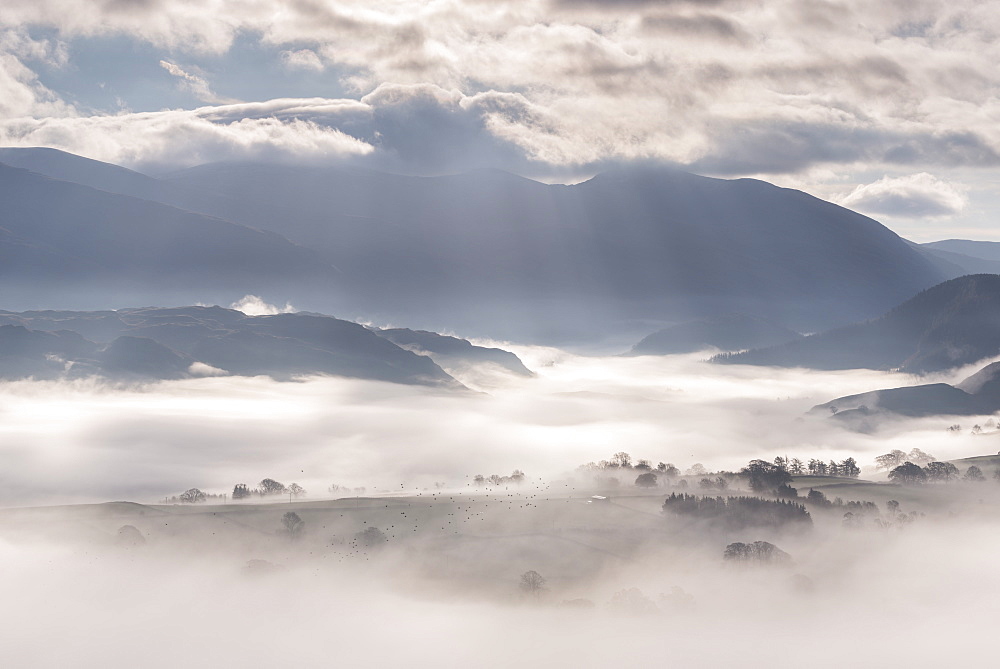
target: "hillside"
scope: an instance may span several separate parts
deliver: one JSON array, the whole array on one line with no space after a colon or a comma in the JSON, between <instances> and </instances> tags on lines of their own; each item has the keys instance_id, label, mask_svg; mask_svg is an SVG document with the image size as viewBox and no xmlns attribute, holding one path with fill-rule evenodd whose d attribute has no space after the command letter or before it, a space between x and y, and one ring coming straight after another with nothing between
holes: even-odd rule
<instances>
[{"instance_id":1,"label":"hillside","mask_svg":"<svg viewBox=\"0 0 1000 669\"><path fill-rule=\"evenodd\" d=\"M0 199L5 204L0 212L0 275L6 288L3 307L34 306L42 301L60 304L114 303L127 299L158 300L185 296L192 299L254 291L265 294L312 281L329 287L336 282L337 272L319 255L272 233L137 198L118 195L0 164Z\"/></svg>"},{"instance_id":2,"label":"hillside","mask_svg":"<svg viewBox=\"0 0 1000 669\"><path fill-rule=\"evenodd\" d=\"M988 415L1000 412L1000 363L994 362L956 385L940 383L877 390L838 398L814 407L812 413L828 413L849 424L860 422L871 424L877 417L891 415L910 417L921 417L941 415Z\"/></svg>"},{"instance_id":3,"label":"hillside","mask_svg":"<svg viewBox=\"0 0 1000 669\"><path fill-rule=\"evenodd\" d=\"M823 369L848 369L852 368L897 369L915 373L939 371L973 363L1000 354L1000 275L972 275L950 280L920 293L877 319L821 333L781 345L713 358L716 363L744 364Z\"/></svg>"},{"instance_id":4,"label":"hillside","mask_svg":"<svg viewBox=\"0 0 1000 669\"><path fill-rule=\"evenodd\" d=\"M710 318L734 312L752 314L798 330L811 331L876 315L911 295L962 270L934 261L874 220L803 193L754 180L710 179L666 168L646 167L613 170L576 185L547 185L493 169L435 177L410 177L362 170L241 163L210 164L184 170L158 179L51 150L24 149L0 151L0 159L106 191L155 201L280 235L309 249L338 270L334 290L305 281L289 281L285 297L314 310L345 312L508 339L587 342L612 334L638 337L650 331L646 323ZM241 250L226 257L243 258Z\"/></svg>"},{"instance_id":5,"label":"hillside","mask_svg":"<svg viewBox=\"0 0 1000 669\"><path fill-rule=\"evenodd\" d=\"M523 376L532 376L532 373L515 354L498 348L477 346L466 340L459 338L426 331L418 331L402 328L373 330L379 335L391 341L402 348L430 357L438 364L445 368L459 367L484 363L498 366L512 373Z\"/></svg>"},{"instance_id":6,"label":"hillside","mask_svg":"<svg viewBox=\"0 0 1000 669\"><path fill-rule=\"evenodd\" d=\"M298 376L322 374L461 389L461 385L429 358L404 349L360 325L327 316L308 314L282 314L270 316L249 316L229 308L197 307L124 309L112 312L0 312L0 378L67 378L96 375L119 379L176 379L208 373L252 376L265 375L284 380Z\"/></svg>"},{"instance_id":7,"label":"hillside","mask_svg":"<svg viewBox=\"0 0 1000 669\"><path fill-rule=\"evenodd\" d=\"M656 332L645 337L630 350L626 355L655 355L688 353L713 348L725 351L736 351L770 346L798 339L803 335L778 324L763 319L739 314L730 314L724 316L679 324Z\"/></svg>"}]
</instances>

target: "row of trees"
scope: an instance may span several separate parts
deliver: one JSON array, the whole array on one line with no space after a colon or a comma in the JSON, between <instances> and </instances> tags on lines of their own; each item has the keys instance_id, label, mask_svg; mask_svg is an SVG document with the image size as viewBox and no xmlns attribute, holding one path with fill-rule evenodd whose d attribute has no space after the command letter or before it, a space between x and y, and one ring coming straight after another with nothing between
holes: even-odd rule
<instances>
[{"instance_id":1,"label":"row of trees","mask_svg":"<svg viewBox=\"0 0 1000 669\"><path fill-rule=\"evenodd\" d=\"M521 485L525 480L525 474L520 470L514 470L510 476L502 476L495 474L485 477L481 474L477 474L473 479L473 484L478 487L490 486L493 487L499 487L509 485Z\"/></svg>"},{"instance_id":2,"label":"row of trees","mask_svg":"<svg viewBox=\"0 0 1000 669\"><path fill-rule=\"evenodd\" d=\"M827 462L814 458L805 461L796 457L791 458L778 456L774 459L773 463L775 467L782 469L794 476L806 475L856 478L860 476L861 471L855 459L850 457L839 463L831 459Z\"/></svg>"},{"instance_id":3,"label":"row of trees","mask_svg":"<svg viewBox=\"0 0 1000 669\"><path fill-rule=\"evenodd\" d=\"M169 503L175 504L179 503L184 504L191 504L204 503L210 501L222 501L225 495L219 494L214 494L206 493L197 488L192 488L187 490L179 495L171 497L166 500Z\"/></svg>"},{"instance_id":4,"label":"row of trees","mask_svg":"<svg viewBox=\"0 0 1000 669\"><path fill-rule=\"evenodd\" d=\"M296 498L301 497L306 495L306 490L296 483L293 483L287 486L273 479L265 478L258 484L256 488L251 489L246 483L235 484L232 494L234 500L244 499L254 496L263 497L288 494Z\"/></svg>"},{"instance_id":5,"label":"row of trees","mask_svg":"<svg viewBox=\"0 0 1000 669\"><path fill-rule=\"evenodd\" d=\"M790 523L797 524L812 524L811 516L803 505L794 502L782 500L769 500L758 497L745 496L733 497L715 497L673 493L665 499L662 509L666 512L712 522L729 528L758 527L779 527Z\"/></svg>"},{"instance_id":6,"label":"row of trees","mask_svg":"<svg viewBox=\"0 0 1000 669\"><path fill-rule=\"evenodd\" d=\"M682 476L702 476L710 473L701 463L696 463L683 472L673 463L660 462L654 467L648 459L635 459L627 452L621 451L612 455L610 459L596 462L590 462L579 467L579 470L592 473L603 472L610 470L627 470L643 472L653 472L660 476L670 479Z\"/></svg>"},{"instance_id":7,"label":"row of trees","mask_svg":"<svg viewBox=\"0 0 1000 669\"><path fill-rule=\"evenodd\" d=\"M913 448L908 454L901 450L896 449L875 458L875 465L877 470L884 471L890 471L907 462L913 463L919 465L926 465L937 460L936 457L925 452L918 448Z\"/></svg>"},{"instance_id":8,"label":"row of trees","mask_svg":"<svg viewBox=\"0 0 1000 669\"><path fill-rule=\"evenodd\" d=\"M979 466L972 465L965 470L964 475L953 463L935 461L929 462L923 468L914 462L906 461L892 469L887 477L894 482L907 485L930 483L947 483L960 480L968 482L984 482L986 478ZM993 475L994 480L1000 481L1000 470L996 470Z\"/></svg>"}]
</instances>

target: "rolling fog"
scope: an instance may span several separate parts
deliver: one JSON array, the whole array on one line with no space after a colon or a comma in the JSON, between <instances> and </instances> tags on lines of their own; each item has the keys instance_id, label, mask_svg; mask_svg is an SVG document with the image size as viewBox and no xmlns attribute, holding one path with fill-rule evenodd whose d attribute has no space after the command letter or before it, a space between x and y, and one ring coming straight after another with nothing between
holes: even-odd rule
<instances>
[{"instance_id":1,"label":"rolling fog","mask_svg":"<svg viewBox=\"0 0 1000 669\"><path fill-rule=\"evenodd\" d=\"M639 458L673 463L683 470L698 462L710 469L736 470L752 458L784 455L827 460L853 456L866 468L877 454L917 447L944 459L996 452L991 435L949 434L944 429L954 422L973 424L974 420L937 418L886 425L876 435L855 435L820 417L804 415L810 407L839 396L885 387L929 382L927 378L869 371L823 372L704 364L705 355L648 357L582 357L551 348L513 347L536 376L525 379L487 368L448 370L472 390L461 393L331 377L281 383L265 378L209 378L120 387L95 381L59 383L25 381L0 384L1 448L7 466L0 498L3 507L122 499L149 503L194 487L213 493L229 492L236 483L254 484L266 477L304 486L312 498L324 498L330 484L366 488L368 493L411 491L443 482L449 489L466 488L474 475L525 471L532 479L562 477L580 465L624 450ZM976 366L939 378L947 382L962 379Z\"/></svg>"},{"instance_id":2,"label":"rolling fog","mask_svg":"<svg viewBox=\"0 0 1000 669\"><path fill-rule=\"evenodd\" d=\"M580 357L549 348L513 347L537 377L519 379L490 368L450 370L472 390L460 393L329 377L282 383L260 378L210 378L126 388L101 384L20 382L1 385L4 506L123 500L150 503L194 486L213 493L269 477L306 487L305 503L223 507L230 515L197 506L154 509L129 504L7 510L0 515L0 592L19 605L0 612L5 662L12 666L261 666L290 664L355 666L722 666L935 666L961 650L963 658L988 657L997 607L995 483L951 487L921 501L901 489L902 510L926 514L905 527L845 529L837 512L814 512L815 527L808 531L698 529L659 513L664 491L593 505L563 481L578 465L622 451L686 468L698 461L710 469L736 469L752 458L780 455L842 459L852 454L865 467L881 452L918 447L943 458L994 452L991 435L946 434L947 417L889 425L875 435L856 435L803 412L835 396L921 380L872 372L815 372L706 365L699 355L656 358ZM736 567L721 560L722 547L733 541L770 540L793 556L790 565ZM521 489L476 491L467 486L474 474L508 473L519 467L530 479ZM317 504L331 483L366 487L369 499ZM279 533L279 518L288 507L301 514L306 529L298 540ZM537 569L548 581L537 597L518 591L518 574ZM390 536L384 546L358 547L357 531L378 524ZM145 544L122 543L115 532L126 523L138 527Z\"/></svg>"}]
</instances>

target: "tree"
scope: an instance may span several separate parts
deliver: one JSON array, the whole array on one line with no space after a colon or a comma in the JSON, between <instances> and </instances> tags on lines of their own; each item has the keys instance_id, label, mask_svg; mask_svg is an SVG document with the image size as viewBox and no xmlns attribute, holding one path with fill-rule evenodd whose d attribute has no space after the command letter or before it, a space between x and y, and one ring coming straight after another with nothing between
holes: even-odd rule
<instances>
[{"instance_id":1,"label":"tree","mask_svg":"<svg viewBox=\"0 0 1000 669\"><path fill-rule=\"evenodd\" d=\"M287 489L287 492L291 494L295 498L306 495L306 490L298 484L293 482Z\"/></svg>"},{"instance_id":2,"label":"tree","mask_svg":"<svg viewBox=\"0 0 1000 669\"><path fill-rule=\"evenodd\" d=\"M232 494L232 498L233 500L248 498L251 494L251 492L246 484L242 483L235 485Z\"/></svg>"},{"instance_id":3,"label":"tree","mask_svg":"<svg viewBox=\"0 0 1000 669\"><path fill-rule=\"evenodd\" d=\"M286 487L281 483L269 478L264 478L259 484L259 489L262 495L269 495L282 494L286 492Z\"/></svg>"},{"instance_id":4,"label":"tree","mask_svg":"<svg viewBox=\"0 0 1000 669\"><path fill-rule=\"evenodd\" d=\"M686 475L701 476L708 474L708 470L700 463L694 463L685 473Z\"/></svg>"},{"instance_id":5,"label":"tree","mask_svg":"<svg viewBox=\"0 0 1000 669\"><path fill-rule=\"evenodd\" d=\"M936 460L934 456L927 453L918 448L913 448L907 457L909 461L919 465L926 465Z\"/></svg>"},{"instance_id":6,"label":"tree","mask_svg":"<svg viewBox=\"0 0 1000 669\"><path fill-rule=\"evenodd\" d=\"M857 464L856 460L852 457L848 457L839 466L841 476L852 478L858 478L861 471Z\"/></svg>"},{"instance_id":7,"label":"tree","mask_svg":"<svg viewBox=\"0 0 1000 669\"><path fill-rule=\"evenodd\" d=\"M985 481L985 476L979 467L972 465L966 471L963 477L964 481L975 482L981 482Z\"/></svg>"},{"instance_id":8,"label":"tree","mask_svg":"<svg viewBox=\"0 0 1000 669\"><path fill-rule=\"evenodd\" d=\"M612 457L611 464L616 467L630 468L632 460L630 455L623 451L615 453Z\"/></svg>"},{"instance_id":9,"label":"tree","mask_svg":"<svg viewBox=\"0 0 1000 669\"><path fill-rule=\"evenodd\" d=\"M737 542L728 545L724 552L724 559L737 562L780 563L790 562L790 555L771 543L763 541L756 541L749 544Z\"/></svg>"},{"instance_id":10,"label":"tree","mask_svg":"<svg viewBox=\"0 0 1000 669\"><path fill-rule=\"evenodd\" d=\"M651 488L657 486L657 475L652 472L645 472L637 477L634 484L639 487Z\"/></svg>"},{"instance_id":11,"label":"tree","mask_svg":"<svg viewBox=\"0 0 1000 669\"><path fill-rule=\"evenodd\" d=\"M200 503L206 501L206 495L199 489L193 488L186 491L180 495L180 501L183 503Z\"/></svg>"},{"instance_id":12,"label":"tree","mask_svg":"<svg viewBox=\"0 0 1000 669\"><path fill-rule=\"evenodd\" d=\"M890 471L903 464L906 460L906 453L898 449L894 449L889 453L875 457L876 470L881 470Z\"/></svg>"},{"instance_id":13,"label":"tree","mask_svg":"<svg viewBox=\"0 0 1000 669\"><path fill-rule=\"evenodd\" d=\"M530 570L523 573L520 577L519 586L521 590L537 597L544 588L546 581L537 571Z\"/></svg>"},{"instance_id":14,"label":"tree","mask_svg":"<svg viewBox=\"0 0 1000 669\"><path fill-rule=\"evenodd\" d=\"M802 460L798 458L793 458L789 461L788 468L789 472L794 476L798 476L803 474L805 469L804 464Z\"/></svg>"},{"instance_id":15,"label":"tree","mask_svg":"<svg viewBox=\"0 0 1000 669\"><path fill-rule=\"evenodd\" d=\"M285 531L293 538L299 536L304 528L305 523L295 512L289 511L282 516L281 521Z\"/></svg>"},{"instance_id":16,"label":"tree","mask_svg":"<svg viewBox=\"0 0 1000 669\"><path fill-rule=\"evenodd\" d=\"M928 480L935 482L940 482L947 483L959 477L959 471L956 466L950 463L942 462L930 462L925 468Z\"/></svg>"},{"instance_id":17,"label":"tree","mask_svg":"<svg viewBox=\"0 0 1000 669\"><path fill-rule=\"evenodd\" d=\"M747 478L751 490L760 493L773 493L778 487L791 482L792 477L786 470L766 461L757 459L752 461L740 471L740 475Z\"/></svg>"},{"instance_id":18,"label":"tree","mask_svg":"<svg viewBox=\"0 0 1000 669\"><path fill-rule=\"evenodd\" d=\"M680 470L673 464L660 462L657 466L657 471L668 478L675 478L680 476Z\"/></svg>"},{"instance_id":19,"label":"tree","mask_svg":"<svg viewBox=\"0 0 1000 669\"><path fill-rule=\"evenodd\" d=\"M389 540L382 531L375 527L370 526L364 530L355 534L355 540L361 545L367 548L374 548L380 546Z\"/></svg>"},{"instance_id":20,"label":"tree","mask_svg":"<svg viewBox=\"0 0 1000 669\"><path fill-rule=\"evenodd\" d=\"M486 478L481 474L477 474L473 479L473 483L478 487L483 487L486 483Z\"/></svg>"},{"instance_id":21,"label":"tree","mask_svg":"<svg viewBox=\"0 0 1000 669\"><path fill-rule=\"evenodd\" d=\"M811 488L806 497L806 503L822 507L831 506L832 504L822 492L812 489Z\"/></svg>"},{"instance_id":22,"label":"tree","mask_svg":"<svg viewBox=\"0 0 1000 669\"><path fill-rule=\"evenodd\" d=\"M920 484L925 482L927 478L927 474L922 468L917 465L907 461L891 470L887 478L897 483L906 484Z\"/></svg>"},{"instance_id":23,"label":"tree","mask_svg":"<svg viewBox=\"0 0 1000 669\"><path fill-rule=\"evenodd\" d=\"M635 468L643 471L649 471L652 469L651 465L649 461L645 459L641 459L636 462Z\"/></svg>"}]
</instances>

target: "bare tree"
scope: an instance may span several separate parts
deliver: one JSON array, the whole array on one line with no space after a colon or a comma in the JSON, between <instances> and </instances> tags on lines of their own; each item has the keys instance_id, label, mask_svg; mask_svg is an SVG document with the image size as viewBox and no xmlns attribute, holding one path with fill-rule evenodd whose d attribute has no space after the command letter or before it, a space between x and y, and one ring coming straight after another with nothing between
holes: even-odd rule
<instances>
[{"instance_id":1,"label":"bare tree","mask_svg":"<svg viewBox=\"0 0 1000 669\"><path fill-rule=\"evenodd\" d=\"M546 580L537 571L530 570L523 573L520 577L519 587L523 591L537 597L544 588Z\"/></svg>"},{"instance_id":2,"label":"bare tree","mask_svg":"<svg viewBox=\"0 0 1000 669\"><path fill-rule=\"evenodd\" d=\"M284 514L281 519L282 524L286 532L293 538L301 534L305 524L303 520L299 517L297 513L289 511Z\"/></svg>"},{"instance_id":3,"label":"bare tree","mask_svg":"<svg viewBox=\"0 0 1000 669\"><path fill-rule=\"evenodd\" d=\"M199 489L193 488L181 494L179 498L182 503L200 503L206 501L206 494Z\"/></svg>"},{"instance_id":4,"label":"bare tree","mask_svg":"<svg viewBox=\"0 0 1000 669\"><path fill-rule=\"evenodd\" d=\"M611 461L613 465L624 468L628 468L631 467L632 459L630 455L626 452L622 451L614 454Z\"/></svg>"},{"instance_id":5,"label":"bare tree","mask_svg":"<svg viewBox=\"0 0 1000 669\"><path fill-rule=\"evenodd\" d=\"M259 487L261 494L266 495L282 494L286 492L286 487L281 483L275 480L269 478L265 478L260 482Z\"/></svg>"}]
</instances>

